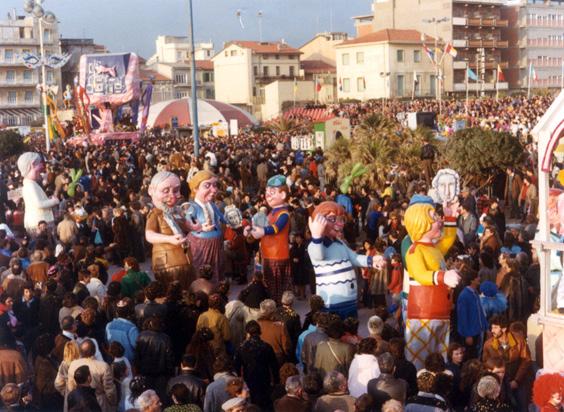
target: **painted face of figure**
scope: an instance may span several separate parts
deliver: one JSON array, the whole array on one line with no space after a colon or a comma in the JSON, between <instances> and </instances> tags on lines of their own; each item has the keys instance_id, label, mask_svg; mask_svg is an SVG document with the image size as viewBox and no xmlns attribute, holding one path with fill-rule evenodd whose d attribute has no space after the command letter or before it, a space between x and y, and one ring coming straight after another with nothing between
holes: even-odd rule
<instances>
[{"instance_id":1,"label":"painted face of figure","mask_svg":"<svg viewBox=\"0 0 564 412\"><path fill-rule=\"evenodd\" d=\"M268 205L273 208L281 205L285 203L286 199L286 192L277 187L267 187L265 195Z\"/></svg>"},{"instance_id":2,"label":"painted face of figure","mask_svg":"<svg viewBox=\"0 0 564 412\"><path fill-rule=\"evenodd\" d=\"M549 401L550 404L554 406L559 406L562 402L562 395L560 392L556 392L554 393L553 393Z\"/></svg>"},{"instance_id":3,"label":"painted face of figure","mask_svg":"<svg viewBox=\"0 0 564 412\"><path fill-rule=\"evenodd\" d=\"M338 216L333 213L331 213L325 216L327 221L327 225L325 229L325 234L328 238L333 239L338 239L343 237L343 231L345 223L345 216Z\"/></svg>"},{"instance_id":4,"label":"painted face of figure","mask_svg":"<svg viewBox=\"0 0 564 412\"><path fill-rule=\"evenodd\" d=\"M33 164L31 168L26 177L32 180L38 181L41 177L41 173L45 170L45 165L42 159L40 160L36 160Z\"/></svg>"},{"instance_id":5,"label":"painted face of figure","mask_svg":"<svg viewBox=\"0 0 564 412\"><path fill-rule=\"evenodd\" d=\"M236 229L240 227L241 227L242 220L242 216L240 211L233 205L226 207L225 213L225 217L229 225L232 229Z\"/></svg>"},{"instance_id":6,"label":"painted face of figure","mask_svg":"<svg viewBox=\"0 0 564 412\"><path fill-rule=\"evenodd\" d=\"M152 193L152 200L156 207L160 208L164 207L169 208L173 208L180 198L180 181L178 177L174 176L171 176L159 183Z\"/></svg>"},{"instance_id":7,"label":"painted face of figure","mask_svg":"<svg viewBox=\"0 0 564 412\"><path fill-rule=\"evenodd\" d=\"M199 185L195 196L198 201L205 203L213 201L218 191L218 179L215 177L210 178L210 179L202 181Z\"/></svg>"},{"instance_id":8,"label":"painted face of figure","mask_svg":"<svg viewBox=\"0 0 564 412\"><path fill-rule=\"evenodd\" d=\"M438 189L437 187L439 197L441 200L452 201L456 195L456 180L454 175L448 174L442 174L438 180Z\"/></svg>"}]
</instances>

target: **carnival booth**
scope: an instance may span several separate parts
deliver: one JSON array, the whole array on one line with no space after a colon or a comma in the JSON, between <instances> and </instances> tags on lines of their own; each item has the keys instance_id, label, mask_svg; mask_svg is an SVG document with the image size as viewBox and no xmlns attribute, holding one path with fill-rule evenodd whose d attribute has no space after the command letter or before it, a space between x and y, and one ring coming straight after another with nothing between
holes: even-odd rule
<instances>
[{"instance_id":1,"label":"carnival booth","mask_svg":"<svg viewBox=\"0 0 564 412\"><path fill-rule=\"evenodd\" d=\"M541 274L540 282L541 288L540 310L529 322L529 330L535 329L536 325L540 325L542 332L542 348L544 369L551 372L564 372L564 282L563 273L564 239L564 195L562 173L552 173L556 160L555 152L564 133L564 92L561 92L532 131L533 136L538 145L539 223L537 235L534 242L539 258ZM528 338L531 340L531 331Z\"/></svg>"},{"instance_id":2,"label":"carnival booth","mask_svg":"<svg viewBox=\"0 0 564 412\"><path fill-rule=\"evenodd\" d=\"M325 150L331 147L338 139L342 138L351 139L351 127L349 118L335 117L325 119L314 122L314 131L315 137L314 148L320 147Z\"/></svg>"}]
</instances>

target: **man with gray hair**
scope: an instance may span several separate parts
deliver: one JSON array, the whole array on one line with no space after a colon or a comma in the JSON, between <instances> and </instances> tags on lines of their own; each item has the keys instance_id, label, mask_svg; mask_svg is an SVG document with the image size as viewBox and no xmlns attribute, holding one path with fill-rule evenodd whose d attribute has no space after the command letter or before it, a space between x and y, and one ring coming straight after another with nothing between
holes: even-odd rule
<instances>
[{"instance_id":1,"label":"man with gray hair","mask_svg":"<svg viewBox=\"0 0 564 412\"><path fill-rule=\"evenodd\" d=\"M292 357L295 352L299 335L302 331L301 321L300 316L293 307L293 304L295 300L295 294L291 291L284 291L281 300L281 306L277 308L276 318L284 323L291 342L291 351Z\"/></svg>"},{"instance_id":2,"label":"man with gray hair","mask_svg":"<svg viewBox=\"0 0 564 412\"><path fill-rule=\"evenodd\" d=\"M351 412L355 411L355 398L348 393L347 378L341 373L336 371L332 371L327 373L323 381L323 387L325 395L319 397L312 412L333 412L336 410L341 410L347 412Z\"/></svg>"},{"instance_id":3,"label":"man with gray hair","mask_svg":"<svg viewBox=\"0 0 564 412\"><path fill-rule=\"evenodd\" d=\"M369 318L367 322L367 328L369 332L369 337L375 339L377 343L375 354L377 356L385 352L389 352L389 346L388 342L383 339L381 335L384 328L384 322L381 317L374 315Z\"/></svg>"},{"instance_id":4,"label":"man with gray hair","mask_svg":"<svg viewBox=\"0 0 564 412\"><path fill-rule=\"evenodd\" d=\"M300 375L289 376L286 380L285 389L287 394L274 402L274 412L306 412L311 410L310 402L306 399L304 399L304 393Z\"/></svg>"},{"instance_id":5,"label":"man with gray hair","mask_svg":"<svg viewBox=\"0 0 564 412\"><path fill-rule=\"evenodd\" d=\"M136 404L140 412L161 412L161 403L160 399L154 390L149 389L143 392L136 400Z\"/></svg>"},{"instance_id":6,"label":"man with gray hair","mask_svg":"<svg viewBox=\"0 0 564 412\"><path fill-rule=\"evenodd\" d=\"M279 365L281 365L287 361L293 360L293 355L291 351L291 342L286 327L283 322L276 320L276 304L274 300L270 299L265 299L260 304L259 318L258 320L261 330L261 339L272 347L275 353Z\"/></svg>"},{"instance_id":7,"label":"man with gray hair","mask_svg":"<svg viewBox=\"0 0 564 412\"><path fill-rule=\"evenodd\" d=\"M386 401L390 399L394 399L402 403L405 403L407 390L407 384L405 380L397 378L394 378L395 364L395 360L391 353L385 352L378 357L378 362L381 373L379 377L369 381L367 385L367 393L371 395L374 400L374 404L375 410L379 410Z\"/></svg>"}]
</instances>

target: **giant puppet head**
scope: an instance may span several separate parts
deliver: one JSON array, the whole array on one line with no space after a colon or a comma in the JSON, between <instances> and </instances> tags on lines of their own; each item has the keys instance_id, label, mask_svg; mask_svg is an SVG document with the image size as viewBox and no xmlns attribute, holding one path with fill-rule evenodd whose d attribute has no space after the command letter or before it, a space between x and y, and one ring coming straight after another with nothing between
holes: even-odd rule
<instances>
[{"instance_id":1,"label":"giant puppet head","mask_svg":"<svg viewBox=\"0 0 564 412\"><path fill-rule=\"evenodd\" d=\"M213 202L218 191L218 177L213 173L207 170L201 170L194 175L190 180L189 185L192 197L198 201L202 203L206 203Z\"/></svg>"},{"instance_id":2,"label":"giant puppet head","mask_svg":"<svg viewBox=\"0 0 564 412\"><path fill-rule=\"evenodd\" d=\"M343 231L346 220L346 213L343 207L335 202L331 201L326 201L319 204L314 210L311 217L312 222L318 222L321 216L324 224L323 236L332 239L338 239L343 237ZM313 237L313 230L312 235Z\"/></svg>"},{"instance_id":3,"label":"giant puppet head","mask_svg":"<svg viewBox=\"0 0 564 412\"><path fill-rule=\"evenodd\" d=\"M26 152L18 157L17 164L18 168L23 178L30 179L30 180L39 181L41 177L41 172L43 172L45 168L43 157L39 154L34 152Z\"/></svg>"},{"instance_id":4,"label":"giant puppet head","mask_svg":"<svg viewBox=\"0 0 564 412\"><path fill-rule=\"evenodd\" d=\"M165 171L161 171L154 175L151 181L148 191L153 203L156 208L166 211L172 210L181 197L180 192L180 181L177 175L171 172Z\"/></svg>"},{"instance_id":5,"label":"giant puppet head","mask_svg":"<svg viewBox=\"0 0 564 412\"><path fill-rule=\"evenodd\" d=\"M412 199L410 206L407 209L405 213L404 220L405 226L412 242L433 242L440 239L442 231L442 222L435 210L432 199L425 196L419 196L420 199Z\"/></svg>"},{"instance_id":6,"label":"giant puppet head","mask_svg":"<svg viewBox=\"0 0 564 412\"><path fill-rule=\"evenodd\" d=\"M268 204L271 208L275 208L283 205L286 203L288 196L288 187L286 183L286 178L282 175L275 175L268 180L266 190L265 197Z\"/></svg>"}]
</instances>

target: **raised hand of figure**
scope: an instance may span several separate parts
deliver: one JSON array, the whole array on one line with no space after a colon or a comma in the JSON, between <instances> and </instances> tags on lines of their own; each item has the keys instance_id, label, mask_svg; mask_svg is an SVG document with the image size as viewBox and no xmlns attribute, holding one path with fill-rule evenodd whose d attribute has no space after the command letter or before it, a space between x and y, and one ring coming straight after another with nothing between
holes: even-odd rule
<instances>
[{"instance_id":1,"label":"raised hand of figure","mask_svg":"<svg viewBox=\"0 0 564 412\"><path fill-rule=\"evenodd\" d=\"M455 270L448 270L447 272L446 270L444 277L444 284L451 288L455 288L459 283L461 279L461 278L457 271Z\"/></svg>"},{"instance_id":2,"label":"raised hand of figure","mask_svg":"<svg viewBox=\"0 0 564 412\"><path fill-rule=\"evenodd\" d=\"M250 226L246 226L243 231L243 235L247 238L251 235L252 227Z\"/></svg>"},{"instance_id":3,"label":"raised hand of figure","mask_svg":"<svg viewBox=\"0 0 564 412\"><path fill-rule=\"evenodd\" d=\"M386 259L381 255L375 255L374 257L373 255L372 267L379 270L383 269L386 264Z\"/></svg>"},{"instance_id":4,"label":"raised hand of figure","mask_svg":"<svg viewBox=\"0 0 564 412\"><path fill-rule=\"evenodd\" d=\"M309 218L309 228L313 239L319 239L323 237L325 230L327 226L327 219L322 214L317 214L315 219Z\"/></svg>"},{"instance_id":5,"label":"raised hand of figure","mask_svg":"<svg viewBox=\"0 0 564 412\"><path fill-rule=\"evenodd\" d=\"M215 225L211 223L206 223L201 225L201 231L206 232L213 231L215 229Z\"/></svg>"},{"instance_id":6,"label":"raised hand of figure","mask_svg":"<svg viewBox=\"0 0 564 412\"><path fill-rule=\"evenodd\" d=\"M458 211L459 209L459 204L458 199L454 199L456 200L450 202L446 201L443 204L443 208L444 216L447 217L452 217L457 218L459 213Z\"/></svg>"}]
</instances>

